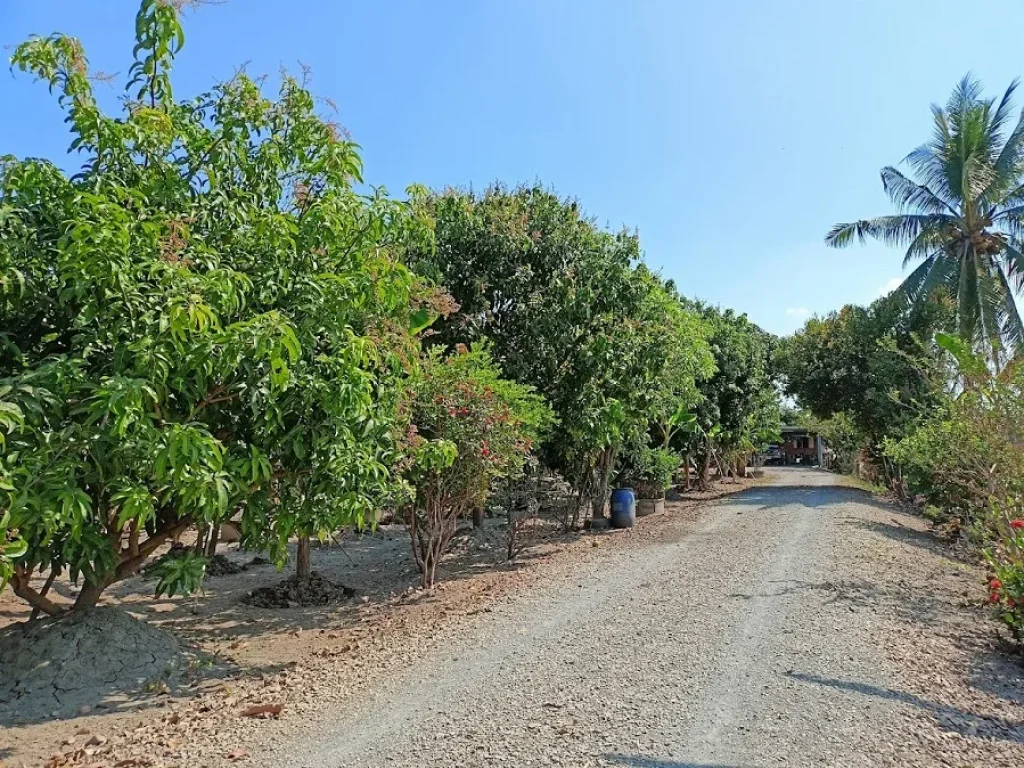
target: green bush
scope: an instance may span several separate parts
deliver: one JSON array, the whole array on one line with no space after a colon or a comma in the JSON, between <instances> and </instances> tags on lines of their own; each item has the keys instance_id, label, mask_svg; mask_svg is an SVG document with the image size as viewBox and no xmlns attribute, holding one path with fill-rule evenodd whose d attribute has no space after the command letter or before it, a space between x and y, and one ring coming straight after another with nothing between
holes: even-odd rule
<instances>
[{"instance_id":1,"label":"green bush","mask_svg":"<svg viewBox=\"0 0 1024 768\"><path fill-rule=\"evenodd\" d=\"M447 355L437 346L425 355L412 395L412 423L407 440L408 457L404 469L415 494L408 517L413 546L425 588L433 585L438 564L456 530L459 520L484 506L496 483L520 475L538 440L552 424L551 410L531 388L505 379L483 344L469 349L461 345L452 353Z\"/></svg>"},{"instance_id":2,"label":"green bush","mask_svg":"<svg viewBox=\"0 0 1024 768\"><path fill-rule=\"evenodd\" d=\"M672 485L673 475L682 463L682 456L671 450L646 447L626 453L617 481L620 487L632 487L640 498L662 498Z\"/></svg>"},{"instance_id":3,"label":"green bush","mask_svg":"<svg viewBox=\"0 0 1024 768\"><path fill-rule=\"evenodd\" d=\"M1008 629L1017 642L1024 645L1024 517L1011 518L1004 513L992 526L998 531L996 542L984 553L992 571L989 583L989 602L993 607L996 616ZM1024 513L1024 498L1016 498L1010 507L1019 513Z\"/></svg>"},{"instance_id":4,"label":"green bush","mask_svg":"<svg viewBox=\"0 0 1024 768\"><path fill-rule=\"evenodd\" d=\"M1015 498L1024 487L1024 366L1006 368L998 377L987 377L969 384L958 396L946 398L900 440L887 439L884 444L885 456L902 468L904 481L909 492L922 497L925 502L945 510L950 517L970 528L983 529L992 518L993 504L1000 500ZM983 530L977 530L978 536L988 536Z\"/></svg>"},{"instance_id":5,"label":"green bush","mask_svg":"<svg viewBox=\"0 0 1024 768\"><path fill-rule=\"evenodd\" d=\"M966 343L955 337L939 335L936 340L955 357L961 376L961 392L948 396L900 440L888 439L884 445L886 457L901 466L909 491L924 498L928 510L940 509L955 527L966 531L973 541L982 547L991 570L988 598L999 620L1007 626L1015 640L1024 643L1024 365L1009 365L997 375L992 375L984 361L977 357Z\"/></svg>"}]
</instances>

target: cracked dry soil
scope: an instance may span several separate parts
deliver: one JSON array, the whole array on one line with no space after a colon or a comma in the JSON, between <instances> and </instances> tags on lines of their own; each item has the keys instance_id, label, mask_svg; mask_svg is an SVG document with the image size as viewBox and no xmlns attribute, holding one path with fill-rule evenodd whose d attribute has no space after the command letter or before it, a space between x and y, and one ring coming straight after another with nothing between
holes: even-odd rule
<instances>
[{"instance_id":1,"label":"cracked dry soil","mask_svg":"<svg viewBox=\"0 0 1024 768\"><path fill-rule=\"evenodd\" d=\"M142 692L148 686L172 686L194 656L180 645L174 635L157 629L115 608L99 607L89 612L59 621L46 619L23 625L13 625L0 630L0 722L6 725L66 718L90 711L99 703L112 707L112 700L128 691Z\"/></svg>"}]
</instances>

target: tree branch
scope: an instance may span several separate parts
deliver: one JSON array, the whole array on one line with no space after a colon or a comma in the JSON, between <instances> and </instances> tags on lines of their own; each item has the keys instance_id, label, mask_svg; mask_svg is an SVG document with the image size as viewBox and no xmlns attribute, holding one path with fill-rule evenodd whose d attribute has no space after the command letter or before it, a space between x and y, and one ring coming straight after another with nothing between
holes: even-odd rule
<instances>
[{"instance_id":1,"label":"tree branch","mask_svg":"<svg viewBox=\"0 0 1024 768\"><path fill-rule=\"evenodd\" d=\"M209 406L217 403L229 401L237 398L238 393L234 392L225 394L227 388L224 384L215 386L207 396L193 407L190 413L190 419L194 417L198 412Z\"/></svg>"},{"instance_id":2,"label":"tree branch","mask_svg":"<svg viewBox=\"0 0 1024 768\"><path fill-rule=\"evenodd\" d=\"M33 614L40 610L50 616L55 617L64 613L65 609L54 603L39 592L29 586L30 575L24 566L18 566L11 578L10 583L15 594L30 604L33 608ZM49 586L52 582L53 573L43 591L48 591Z\"/></svg>"},{"instance_id":3,"label":"tree branch","mask_svg":"<svg viewBox=\"0 0 1024 768\"><path fill-rule=\"evenodd\" d=\"M105 585L111 584L133 575L159 547L169 539L178 535L192 525L193 521L191 517L185 517L161 531L159 531L138 546L138 553L125 558L116 568L111 579Z\"/></svg>"}]
</instances>

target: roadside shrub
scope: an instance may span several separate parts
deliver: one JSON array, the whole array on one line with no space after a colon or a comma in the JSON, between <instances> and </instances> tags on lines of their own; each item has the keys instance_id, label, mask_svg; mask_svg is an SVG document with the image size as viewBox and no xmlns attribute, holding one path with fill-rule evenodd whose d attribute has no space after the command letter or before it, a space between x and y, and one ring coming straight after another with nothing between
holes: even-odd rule
<instances>
[{"instance_id":1,"label":"roadside shrub","mask_svg":"<svg viewBox=\"0 0 1024 768\"><path fill-rule=\"evenodd\" d=\"M619 485L633 488L639 498L663 498L666 490L671 487L674 473L682 463L682 457L672 450L644 447L627 453L617 479Z\"/></svg>"},{"instance_id":2,"label":"roadside shrub","mask_svg":"<svg viewBox=\"0 0 1024 768\"><path fill-rule=\"evenodd\" d=\"M984 543L996 533L986 529L998 516L993 504L1016 497L1024 488L1024 369L1017 366L1006 369L998 376L968 383L967 388L956 397L948 397L902 439L884 441L885 456L901 467L908 492L923 497L927 503L945 510L951 519L968 528Z\"/></svg>"},{"instance_id":3,"label":"roadside shrub","mask_svg":"<svg viewBox=\"0 0 1024 768\"><path fill-rule=\"evenodd\" d=\"M1019 497L1006 509L1012 509L1023 516L1010 518L1005 511L992 525L999 532L995 544L985 551L985 555L991 569L991 577L989 581L989 602L993 607L996 616L1009 630L1015 641L1024 646L1024 498Z\"/></svg>"},{"instance_id":4,"label":"roadside shrub","mask_svg":"<svg viewBox=\"0 0 1024 768\"><path fill-rule=\"evenodd\" d=\"M406 472L414 493L408 519L414 554L425 588L434 585L436 570L462 518L483 507L496 483L520 476L537 440L553 421L549 407L530 387L503 379L486 346L460 347L446 356L439 347L425 354L418 379L412 390L412 426L409 433Z\"/></svg>"},{"instance_id":5,"label":"roadside shrub","mask_svg":"<svg viewBox=\"0 0 1024 768\"><path fill-rule=\"evenodd\" d=\"M961 392L948 396L900 440L887 440L884 445L886 458L902 468L909 492L922 496L930 510L940 510L955 529L965 531L974 543L982 547L991 570L988 599L998 617L1017 642L1024 642L1024 366L1011 364L995 376L966 343L955 337L938 334L935 340L958 361Z\"/></svg>"}]
</instances>

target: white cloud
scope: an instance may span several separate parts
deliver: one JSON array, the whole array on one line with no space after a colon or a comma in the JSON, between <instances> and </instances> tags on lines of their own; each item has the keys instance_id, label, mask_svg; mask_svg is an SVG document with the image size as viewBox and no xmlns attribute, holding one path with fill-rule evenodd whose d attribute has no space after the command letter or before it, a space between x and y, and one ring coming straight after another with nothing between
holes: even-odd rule
<instances>
[{"instance_id":1,"label":"white cloud","mask_svg":"<svg viewBox=\"0 0 1024 768\"><path fill-rule=\"evenodd\" d=\"M901 285L903 281L903 279L899 277L893 277L888 280L885 285L879 288L878 293L879 296L885 296L889 294Z\"/></svg>"},{"instance_id":2,"label":"white cloud","mask_svg":"<svg viewBox=\"0 0 1024 768\"><path fill-rule=\"evenodd\" d=\"M807 317L811 314L811 310L805 307L798 307L794 308L787 308L785 311L786 315L799 318L803 317Z\"/></svg>"}]
</instances>

